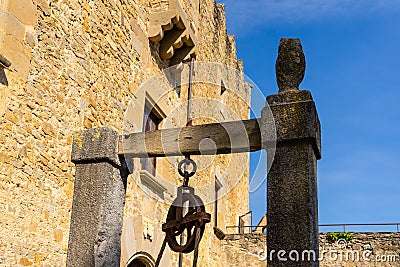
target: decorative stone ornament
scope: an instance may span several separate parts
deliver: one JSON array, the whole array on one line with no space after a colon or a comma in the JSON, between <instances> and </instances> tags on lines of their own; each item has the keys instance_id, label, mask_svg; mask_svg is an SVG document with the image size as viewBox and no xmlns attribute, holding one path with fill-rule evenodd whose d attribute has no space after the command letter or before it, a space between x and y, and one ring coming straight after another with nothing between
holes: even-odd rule
<instances>
[{"instance_id":1,"label":"decorative stone ornament","mask_svg":"<svg viewBox=\"0 0 400 267\"><path fill-rule=\"evenodd\" d=\"M299 38L281 38L278 53L278 57L276 61L276 76L277 82L279 89L279 93L286 91L295 90L299 90L299 85L303 80L306 66L304 53L303 52L301 43Z\"/></svg>"},{"instance_id":2,"label":"decorative stone ornament","mask_svg":"<svg viewBox=\"0 0 400 267\"><path fill-rule=\"evenodd\" d=\"M155 43L158 42L160 43L159 53L161 58L171 60L171 66L178 64L184 61L187 61L196 56L196 46L197 42L196 33L196 28L192 22L192 18L189 17L178 0L171 0L169 3L168 10L156 11L151 14L150 13L148 35L150 41Z\"/></svg>"}]
</instances>

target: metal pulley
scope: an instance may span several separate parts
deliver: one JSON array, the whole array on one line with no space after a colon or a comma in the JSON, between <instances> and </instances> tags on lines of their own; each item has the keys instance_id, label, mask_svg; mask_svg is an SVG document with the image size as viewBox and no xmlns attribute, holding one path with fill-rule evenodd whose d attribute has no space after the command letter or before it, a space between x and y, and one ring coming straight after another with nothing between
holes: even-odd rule
<instances>
[{"instance_id":1,"label":"metal pulley","mask_svg":"<svg viewBox=\"0 0 400 267\"><path fill-rule=\"evenodd\" d=\"M180 253L188 253L195 252L193 266L197 266L198 247L204 232L206 224L211 221L211 215L206 213L204 204L200 197L195 194L195 190L188 185L190 177L194 175L197 169L196 163L188 157L178 164L178 171L180 175L184 177L184 185L178 188L177 196L170 208L167 215L166 222L162 226L162 230L166 235L164 242L159 254L156 264L158 267L166 244L175 252ZM192 169L189 173L189 166L192 165Z\"/></svg>"},{"instance_id":2,"label":"metal pulley","mask_svg":"<svg viewBox=\"0 0 400 267\"><path fill-rule=\"evenodd\" d=\"M199 239L200 241L203 235L206 223L211 222L211 214L206 213L204 205L200 197L194 194L194 189L191 187L187 187L183 186L178 188L178 196L172 204L168 212L166 223L162 225L162 229L166 234L167 243L172 250L176 252L189 253L195 250L196 240ZM180 244L177 239L184 233L186 237L186 241L184 244ZM187 210L186 214L183 213L186 208Z\"/></svg>"}]
</instances>

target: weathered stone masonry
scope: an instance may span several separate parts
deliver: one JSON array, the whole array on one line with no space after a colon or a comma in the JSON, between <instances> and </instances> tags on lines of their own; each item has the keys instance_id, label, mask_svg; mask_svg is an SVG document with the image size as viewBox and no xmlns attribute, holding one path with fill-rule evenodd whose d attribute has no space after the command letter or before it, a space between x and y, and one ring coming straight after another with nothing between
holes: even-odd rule
<instances>
[{"instance_id":1,"label":"weathered stone masonry","mask_svg":"<svg viewBox=\"0 0 400 267\"><path fill-rule=\"evenodd\" d=\"M0 214L5 214L0 222L0 266L65 266L74 183L75 168L71 161L72 136L77 131L101 126L112 127L121 132L123 117L129 101L142 83L161 69L168 67L170 62L160 57L157 44L149 41L147 31L151 13L167 8L169 1L119 0L102 1L98 0L2 0L0 8L0 54L11 62L11 66L1 72L0 99ZM193 19L198 41L196 51L197 60L224 63L239 70L243 69L241 61L236 59L236 50L234 38L226 33L225 17L223 5L217 4L212 0L197 2L181 1L183 7ZM126 223L140 221L141 229L134 229L138 244L143 248L158 249L155 241L143 240L143 229L150 230L164 219L160 214L165 214L166 206L144 201L132 176L128 180L125 213ZM248 211L247 181L248 177L244 176L237 187L220 204L221 210L219 223L224 226L237 224L237 216ZM221 261L221 249L209 229L208 239L203 240L207 252L201 252L199 262L203 266L214 266ZM232 101L235 96L224 96L244 119L248 116L248 110ZM138 218L131 216L140 212L147 213ZM127 258L131 248L122 248ZM209 92L214 97L219 97L217 92ZM201 91L198 96L208 94ZM220 161L229 159L221 156ZM153 218L150 213L160 216ZM212 255L210 260L206 255Z\"/></svg>"},{"instance_id":2,"label":"weathered stone masonry","mask_svg":"<svg viewBox=\"0 0 400 267\"><path fill-rule=\"evenodd\" d=\"M320 263L320 267L336 267L340 266L347 267L379 267L400 266L400 233L352 233L354 239L348 242L348 247L341 249L336 247L335 244L326 239L326 233L319 234L319 246L320 254L324 253L323 259ZM265 253L267 241L267 235L263 234L255 234L235 235L233 234L226 237L222 242L223 249L227 251L227 255L240 267L253 267L266 266L266 263L259 260L267 258ZM352 260L351 255L356 255L358 254L349 254L348 261L345 255L342 261L339 257L341 250L346 256L346 251L357 251L361 259L363 252L367 251L371 262ZM385 261L376 262L376 255L382 256L386 255ZM389 261L387 258L388 255L396 256L396 261ZM327 250L332 249L332 255L322 250ZM336 254L339 260L331 260L336 258Z\"/></svg>"}]
</instances>

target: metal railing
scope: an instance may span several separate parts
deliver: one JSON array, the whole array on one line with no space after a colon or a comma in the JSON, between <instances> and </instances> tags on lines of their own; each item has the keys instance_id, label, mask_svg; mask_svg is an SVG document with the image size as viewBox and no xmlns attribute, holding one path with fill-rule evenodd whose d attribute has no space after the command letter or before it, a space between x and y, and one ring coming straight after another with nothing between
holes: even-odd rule
<instances>
[{"instance_id":1,"label":"metal railing","mask_svg":"<svg viewBox=\"0 0 400 267\"><path fill-rule=\"evenodd\" d=\"M319 227L343 227L343 232L346 232L346 227L351 226L396 226L397 228L397 232L400 232L400 222L396 222L398 223L370 223L352 224L320 224Z\"/></svg>"},{"instance_id":2,"label":"metal railing","mask_svg":"<svg viewBox=\"0 0 400 267\"><path fill-rule=\"evenodd\" d=\"M397 223L367 223L355 224L351 223L347 224L320 224L319 227L343 227L343 232L346 232L346 227L355 226L396 226L397 230L397 232L400 232L400 222L395 222ZM250 228L248 233L252 233L256 231L258 228L267 229L267 226L248 226L242 225L244 226L226 226L226 230L235 228L238 229L238 234L242 233L244 228ZM262 232L264 232L263 229Z\"/></svg>"},{"instance_id":3,"label":"metal railing","mask_svg":"<svg viewBox=\"0 0 400 267\"><path fill-rule=\"evenodd\" d=\"M241 226L242 218L249 215L250 217L250 224L251 226L253 222L252 220L253 218L252 211L248 211L248 212L240 216L239 217L239 233L244 233L244 228L248 228L246 227L248 226L242 225ZM251 228L249 234L252 231ZM244 224L244 221L243 222Z\"/></svg>"}]
</instances>

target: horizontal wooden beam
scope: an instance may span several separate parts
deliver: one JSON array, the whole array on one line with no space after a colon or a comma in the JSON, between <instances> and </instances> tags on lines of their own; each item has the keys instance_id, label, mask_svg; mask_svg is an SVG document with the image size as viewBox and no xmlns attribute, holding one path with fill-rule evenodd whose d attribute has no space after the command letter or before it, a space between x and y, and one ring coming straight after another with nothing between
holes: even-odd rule
<instances>
[{"instance_id":1,"label":"horizontal wooden beam","mask_svg":"<svg viewBox=\"0 0 400 267\"><path fill-rule=\"evenodd\" d=\"M165 129L147 132L136 133L120 136L119 145L119 155L124 155L127 157L157 157L187 155L203 155L226 154L256 151L261 149L260 119L246 120L190 126L182 128Z\"/></svg>"}]
</instances>

